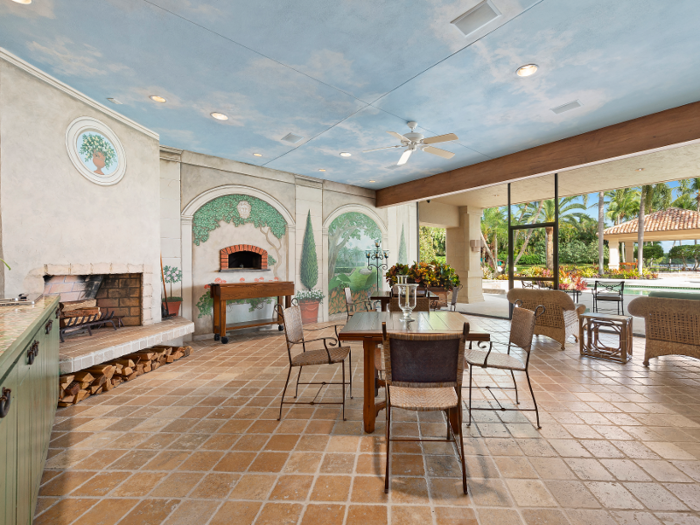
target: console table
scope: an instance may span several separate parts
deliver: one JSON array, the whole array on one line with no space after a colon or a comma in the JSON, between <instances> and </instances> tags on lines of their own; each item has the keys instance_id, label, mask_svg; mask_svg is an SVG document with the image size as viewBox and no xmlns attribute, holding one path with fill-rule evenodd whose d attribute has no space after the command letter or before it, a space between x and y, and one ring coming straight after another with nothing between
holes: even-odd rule
<instances>
[{"instance_id":1,"label":"console table","mask_svg":"<svg viewBox=\"0 0 700 525\"><path fill-rule=\"evenodd\" d=\"M210 291L213 302L213 324L214 340L220 340L224 344L228 343L227 331L273 324L278 324L279 330L283 329L282 320L275 315L271 318L227 324L226 311L226 301L246 299L277 297L278 303L287 307L291 306L291 299L295 292L293 282L287 281L267 281L269 282L235 283L210 283Z\"/></svg>"}]
</instances>

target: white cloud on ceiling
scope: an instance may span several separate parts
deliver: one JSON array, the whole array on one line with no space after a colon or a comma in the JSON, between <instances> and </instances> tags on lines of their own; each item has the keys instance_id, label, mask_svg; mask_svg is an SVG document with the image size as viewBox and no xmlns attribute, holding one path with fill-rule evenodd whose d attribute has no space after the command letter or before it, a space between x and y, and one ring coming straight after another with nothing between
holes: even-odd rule
<instances>
[{"instance_id":1,"label":"white cloud on ceiling","mask_svg":"<svg viewBox=\"0 0 700 525\"><path fill-rule=\"evenodd\" d=\"M55 73L84 78L105 75L113 73L126 74L134 74L133 70L124 64L114 62L110 63L104 61L102 53L94 47L87 44L75 44L72 40L62 37L57 37L46 45L33 40L27 44L27 48L34 58L40 62L51 65Z\"/></svg>"}]
</instances>

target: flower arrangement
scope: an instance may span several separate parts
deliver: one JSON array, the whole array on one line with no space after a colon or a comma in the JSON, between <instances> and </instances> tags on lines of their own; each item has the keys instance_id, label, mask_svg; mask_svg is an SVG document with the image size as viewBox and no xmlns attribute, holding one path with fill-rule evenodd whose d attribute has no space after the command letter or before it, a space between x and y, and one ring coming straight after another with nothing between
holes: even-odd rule
<instances>
[{"instance_id":1,"label":"flower arrangement","mask_svg":"<svg viewBox=\"0 0 700 525\"><path fill-rule=\"evenodd\" d=\"M429 263L425 262L415 262L410 266L400 263L393 266L386 272L386 279L390 286L395 285L398 281L397 275L404 275L408 276L408 280L416 283L423 287L443 287L449 289L459 287L461 283L459 277L454 269L448 265L435 260Z\"/></svg>"},{"instance_id":2,"label":"flower arrangement","mask_svg":"<svg viewBox=\"0 0 700 525\"><path fill-rule=\"evenodd\" d=\"M322 302L323 298L325 297L321 290L313 289L309 290L300 290L296 292L295 298L299 303L306 302Z\"/></svg>"}]
</instances>

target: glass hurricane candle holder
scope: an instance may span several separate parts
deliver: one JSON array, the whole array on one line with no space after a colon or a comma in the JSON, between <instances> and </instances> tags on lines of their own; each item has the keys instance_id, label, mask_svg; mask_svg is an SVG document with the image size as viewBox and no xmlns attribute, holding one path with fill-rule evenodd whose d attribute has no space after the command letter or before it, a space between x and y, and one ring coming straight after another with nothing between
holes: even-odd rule
<instances>
[{"instance_id":1,"label":"glass hurricane candle holder","mask_svg":"<svg viewBox=\"0 0 700 525\"><path fill-rule=\"evenodd\" d=\"M412 321L411 314L417 303L417 289L418 285L414 283L408 284L404 282L397 285L399 293L398 302L403 314L402 321Z\"/></svg>"}]
</instances>

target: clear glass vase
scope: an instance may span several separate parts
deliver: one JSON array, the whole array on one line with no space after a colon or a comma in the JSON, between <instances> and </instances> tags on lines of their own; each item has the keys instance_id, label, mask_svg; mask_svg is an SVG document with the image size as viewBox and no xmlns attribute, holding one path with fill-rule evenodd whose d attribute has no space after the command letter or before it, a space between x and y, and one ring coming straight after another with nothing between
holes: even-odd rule
<instances>
[{"instance_id":1,"label":"clear glass vase","mask_svg":"<svg viewBox=\"0 0 700 525\"><path fill-rule=\"evenodd\" d=\"M417 289L418 285L416 284L399 283L397 286L399 294L398 299L399 306L403 313L402 321L407 321L412 320L411 315L417 304Z\"/></svg>"}]
</instances>

